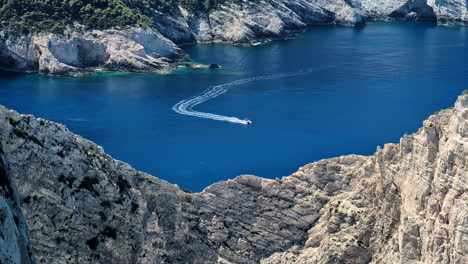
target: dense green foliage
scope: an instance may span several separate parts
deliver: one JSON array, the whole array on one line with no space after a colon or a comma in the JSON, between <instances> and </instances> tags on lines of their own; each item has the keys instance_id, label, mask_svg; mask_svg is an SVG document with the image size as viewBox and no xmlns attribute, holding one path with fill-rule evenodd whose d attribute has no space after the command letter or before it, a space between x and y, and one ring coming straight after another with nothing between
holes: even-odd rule
<instances>
[{"instance_id":1,"label":"dense green foliage","mask_svg":"<svg viewBox=\"0 0 468 264\"><path fill-rule=\"evenodd\" d=\"M156 10L168 15L175 15L178 11L178 6L181 6L193 14L208 13L217 8L222 4L230 2L242 2L239 0L0 0L0 26L8 26L19 29L24 32L28 32L45 31L59 33L63 31L67 25L72 25L75 21L89 28L104 29L118 26L137 25L151 25L153 10ZM259 0L251 0L251 2L256 2Z\"/></svg>"},{"instance_id":2,"label":"dense green foliage","mask_svg":"<svg viewBox=\"0 0 468 264\"><path fill-rule=\"evenodd\" d=\"M122 1L118 0L0 0L0 20L3 26L12 26L20 29L24 31L39 31L62 32L65 26L77 22L88 27L103 29L117 26L121 26L137 24L148 24L149 20L139 12L126 6Z\"/></svg>"}]
</instances>

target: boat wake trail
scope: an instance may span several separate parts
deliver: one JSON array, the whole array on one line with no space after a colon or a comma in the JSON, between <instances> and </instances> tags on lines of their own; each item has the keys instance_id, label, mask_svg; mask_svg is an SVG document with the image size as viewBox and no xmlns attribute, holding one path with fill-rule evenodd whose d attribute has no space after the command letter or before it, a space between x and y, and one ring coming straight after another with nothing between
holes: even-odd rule
<instances>
[{"instance_id":1,"label":"boat wake trail","mask_svg":"<svg viewBox=\"0 0 468 264\"><path fill-rule=\"evenodd\" d=\"M223 94L228 91L232 87L242 85L248 83L257 81L284 78L306 74L312 71L312 69L307 69L295 72L294 72L271 75L267 75L248 78L238 80L228 83L219 85L211 86L201 94L197 96L181 101L175 105L174 105L172 109L179 114L215 120L219 121L223 121L242 124L247 124L252 123L248 120L243 120L236 117L232 117L215 114L211 113L201 112L193 110L193 106L194 107L200 104L216 97Z\"/></svg>"}]
</instances>

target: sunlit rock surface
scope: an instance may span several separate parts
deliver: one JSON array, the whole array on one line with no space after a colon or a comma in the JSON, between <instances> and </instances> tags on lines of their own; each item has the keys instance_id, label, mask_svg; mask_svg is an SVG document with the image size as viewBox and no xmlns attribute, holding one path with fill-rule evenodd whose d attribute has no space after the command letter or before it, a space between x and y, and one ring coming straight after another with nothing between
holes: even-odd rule
<instances>
[{"instance_id":1,"label":"sunlit rock surface","mask_svg":"<svg viewBox=\"0 0 468 264\"><path fill-rule=\"evenodd\" d=\"M0 57L3 56L9 60L0 61L0 67L8 70L37 72L50 75L77 75L89 73L97 69L106 70L141 72L162 72L166 70L174 69L176 63L184 58L183 52L172 42L156 31L146 28L125 28L127 29L97 30L89 31L69 30L63 35L56 35L49 33L18 35L7 32L0 32Z\"/></svg>"}]
</instances>

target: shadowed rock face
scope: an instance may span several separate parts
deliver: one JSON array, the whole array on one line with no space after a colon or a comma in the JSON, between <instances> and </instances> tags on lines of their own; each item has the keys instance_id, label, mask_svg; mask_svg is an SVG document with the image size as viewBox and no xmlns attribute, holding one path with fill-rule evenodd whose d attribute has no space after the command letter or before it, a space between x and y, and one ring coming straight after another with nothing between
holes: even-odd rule
<instances>
[{"instance_id":1,"label":"shadowed rock face","mask_svg":"<svg viewBox=\"0 0 468 264\"><path fill-rule=\"evenodd\" d=\"M5 54L1 54L0 57L0 68L5 69L9 69L13 70L18 68L17 62L13 59Z\"/></svg>"},{"instance_id":2,"label":"shadowed rock face","mask_svg":"<svg viewBox=\"0 0 468 264\"><path fill-rule=\"evenodd\" d=\"M467 263L468 198L467 194L468 170L468 94L459 98L454 108L445 110L428 118L418 132L403 137L398 144L388 144L370 157L350 155L305 165L292 175L279 180L271 180L249 175L240 176L232 180L215 184L196 194L185 193L176 186L135 170L125 163L113 159L103 152L102 148L72 133L61 125L0 108L0 139L10 160L11 174L17 181L35 252L39 262L50 263L331 263Z\"/></svg>"},{"instance_id":3,"label":"shadowed rock face","mask_svg":"<svg viewBox=\"0 0 468 264\"><path fill-rule=\"evenodd\" d=\"M21 212L19 200L18 196L18 192L8 172L8 164L0 143L0 263L25 264L34 263L34 257L32 253L32 248L29 242L29 237L26 223Z\"/></svg>"},{"instance_id":4,"label":"shadowed rock face","mask_svg":"<svg viewBox=\"0 0 468 264\"><path fill-rule=\"evenodd\" d=\"M9 37L1 32L0 33L0 69L11 71L37 71L38 64L37 63L37 56L29 52L27 48L23 47L21 44L13 43L7 39ZM16 54L19 50L26 56L20 56ZM21 42L27 42L30 41L26 38L21 38ZM15 46L17 50L10 49L11 46Z\"/></svg>"},{"instance_id":5,"label":"shadowed rock face","mask_svg":"<svg viewBox=\"0 0 468 264\"><path fill-rule=\"evenodd\" d=\"M433 10L434 9L427 4L426 0L410 0L399 8L388 15L393 18L399 19L418 20L437 21L437 17Z\"/></svg>"},{"instance_id":6,"label":"shadowed rock face","mask_svg":"<svg viewBox=\"0 0 468 264\"><path fill-rule=\"evenodd\" d=\"M49 44L49 48L53 56L59 61L63 63L67 64L71 66L84 68L89 67L97 67L101 65L104 65L109 57L107 53L107 45L96 41L86 39L76 38L66 42L56 42L58 43L50 42Z\"/></svg>"}]
</instances>

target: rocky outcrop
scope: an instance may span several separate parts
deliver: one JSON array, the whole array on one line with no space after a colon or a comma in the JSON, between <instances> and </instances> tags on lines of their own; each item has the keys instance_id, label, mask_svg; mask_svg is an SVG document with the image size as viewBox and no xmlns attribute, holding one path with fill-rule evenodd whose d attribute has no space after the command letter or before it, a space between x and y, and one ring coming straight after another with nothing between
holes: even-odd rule
<instances>
[{"instance_id":1,"label":"rocky outcrop","mask_svg":"<svg viewBox=\"0 0 468 264\"><path fill-rule=\"evenodd\" d=\"M403 5L389 14L389 17L396 19L413 20L437 20L437 17L433 10L433 8L427 4L425 0L409 0Z\"/></svg>"},{"instance_id":2,"label":"rocky outcrop","mask_svg":"<svg viewBox=\"0 0 468 264\"><path fill-rule=\"evenodd\" d=\"M300 32L313 25L328 25L335 24L353 26L366 24L361 16L345 0L322 0L318 1L306 0L273 0L261 1L252 0L248 1L228 1L207 13L200 12L192 13L184 9L180 4L175 11L169 14L165 14L155 10L145 11L154 21L154 25L163 35L179 44L214 43L227 43L239 45L252 45L264 41L284 38ZM134 7L132 1L124 1L129 5Z\"/></svg>"},{"instance_id":3,"label":"rocky outcrop","mask_svg":"<svg viewBox=\"0 0 468 264\"><path fill-rule=\"evenodd\" d=\"M168 15L153 10L152 12L156 27L163 35L177 43L232 43L240 45L250 45L265 41L284 38L301 31L313 25L327 25L334 24L352 26L363 25L368 21L409 20L425 20L436 21L440 24L452 24L465 25L468 20L468 3L464 0L317 0L269 0L265 1L228 1L208 14L191 14L180 6L178 12Z\"/></svg>"},{"instance_id":4,"label":"rocky outcrop","mask_svg":"<svg viewBox=\"0 0 468 264\"><path fill-rule=\"evenodd\" d=\"M468 25L468 2L463 0L427 0L428 5L432 7L437 18L438 24L459 25Z\"/></svg>"},{"instance_id":5,"label":"rocky outcrop","mask_svg":"<svg viewBox=\"0 0 468 264\"><path fill-rule=\"evenodd\" d=\"M2 149L1 143L0 145L0 263L11 264L25 264L34 263L34 257L29 239L27 226L21 211L18 191L8 171L8 163Z\"/></svg>"},{"instance_id":6,"label":"rocky outcrop","mask_svg":"<svg viewBox=\"0 0 468 264\"><path fill-rule=\"evenodd\" d=\"M355 25L362 25L365 23L361 16L348 4L344 0L329 1L325 0L315 1L308 0L292 1L282 0L284 1L271 0L258 2L254 1L250 2L229 2L213 12L205 15L192 15L181 8L182 19L185 20L190 32L193 32L194 37L198 43L205 43L209 42L222 43L226 42L243 45L251 45L262 41L287 37L312 25L326 24Z\"/></svg>"},{"instance_id":7,"label":"rocky outcrop","mask_svg":"<svg viewBox=\"0 0 468 264\"><path fill-rule=\"evenodd\" d=\"M174 68L176 62L184 58L183 52L172 42L154 30L139 27L137 28L115 29L102 31L98 30L88 31L81 31L77 29L69 30L62 35L47 33L23 35L18 35L6 31L0 32L0 58L6 58L0 61L0 67L11 70L33 72L51 75L74 75L88 73L96 69L139 72L160 72Z\"/></svg>"},{"instance_id":8,"label":"rocky outcrop","mask_svg":"<svg viewBox=\"0 0 468 264\"><path fill-rule=\"evenodd\" d=\"M427 4L426 0L391 0L393 1L385 0L349 0L349 3L364 17L366 21L376 21L399 20L436 20L436 16L433 11L432 7Z\"/></svg>"},{"instance_id":9,"label":"rocky outcrop","mask_svg":"<svg viewBox=\"0 0 468 264\"><path fill-rule=\"evenodd\" d=\"M50 263L418 263L466 263L468 259L467 247L468 231L468 94L459 98L454 108L444 110L426 120L418 132L403 137L398 144L388 144L370 157L353 155L324 160L304 166L291 176L275 180L246 175L210 186L200 193L193 194L182 191L176 186L133 169L129 165L111 158L98 146L68 131L64 126L30 116L25 116L4 108L0 108L0 140L10 160L11 174L17 181L35 252L39 262Z\"/></svg>"}]
</instances>

